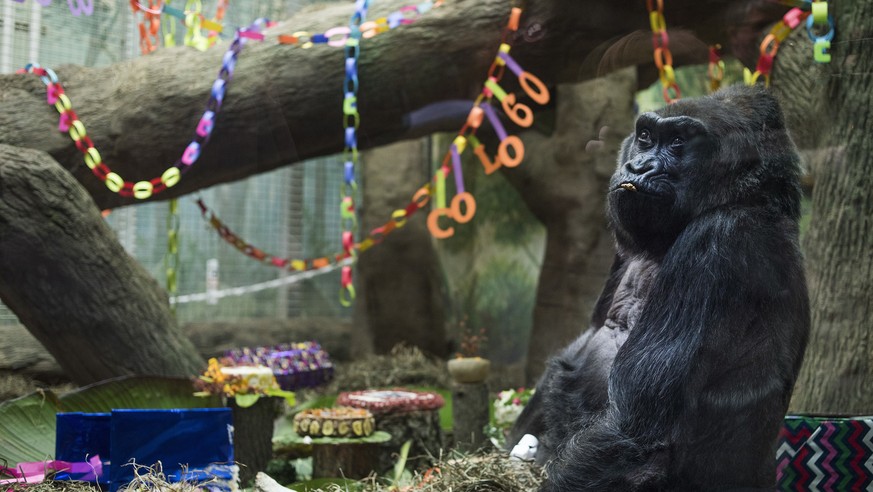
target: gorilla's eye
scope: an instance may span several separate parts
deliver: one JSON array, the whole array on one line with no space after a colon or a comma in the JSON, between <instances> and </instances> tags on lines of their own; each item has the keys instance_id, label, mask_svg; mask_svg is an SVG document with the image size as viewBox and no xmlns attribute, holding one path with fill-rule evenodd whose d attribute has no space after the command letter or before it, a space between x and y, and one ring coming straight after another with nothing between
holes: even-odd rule
<instances>
[{"instance_id":1,"label":"gorilla's eye","mask_svg":"<svg viewBox=\"0 0 873 492\"><path fill-rule=\"evenodd\" d=\"M640 142L648 144L651 143L651 135L649 131L649 130L644 128L640 130L637 137Z\"/></svg>"},{"instance_id":2,"label":"gorilla's eye","mask_svg":"<svg viewBox=\"0 0 873 492\"><path fill-rule=\"evenodd\" d=\"M685 141L683 138L679 137L675 137L670 144L672 148L678 148L684 145Z\"/></svg>"}]
</instances>

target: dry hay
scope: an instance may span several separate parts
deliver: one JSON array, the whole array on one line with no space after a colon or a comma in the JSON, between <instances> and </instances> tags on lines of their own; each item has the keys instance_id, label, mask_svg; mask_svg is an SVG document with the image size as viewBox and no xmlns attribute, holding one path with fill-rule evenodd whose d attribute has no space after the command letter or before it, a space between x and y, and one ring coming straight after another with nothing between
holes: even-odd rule
<instances>
[{"instance_id":1,"label":"dry hay","mask_svg":"<svg viewBox=\"0 0 873 492\"><path fill-rule=\"evenodd\" d=\"M125 487L120 488L118 492L201 492L208 489L210 481L202 482L198 485L186 482L169 482L162 470L161 462L151 467L133 464L135 478ZM97 485L86 482L71 480L54 480L48 479L42 482L33 484L21 483L0 487L7 487L8 492L103 492Z\"/></svg>"},{"instance_id":2,"label":"dry hay","mask_svg":"<svg viewBox=\"0 0 873 492\"><path fill-rule=\"evenodd\" d=\"M0 371L0 402L17 398L41 389L49 389L58 394L74 389L76 387L69 383L48 384L14 372Z\"/></svg>"},{"instance_id":3,"label":"dry hay","mask_svg":"<svg viewBox=\"0 0 873 492\"><path fill-rule=\"evenodd\" d=\"M16 398L27 394L35 390L35 383L28 378L14 373L5 373L0 375L0 402L7 400Z\"/></svg>"},{"instance_id":4,"label":"dry hay","mask_svg":"<svg viewBox=\"0 0 873 492\"><path fill-rule=\"evenodd\" d=\"M416 347L401 344L394 347L388 355L372 355L365 358L338 366L333 381L326 391L329 394L345 391L352 391L395 386L417 386L449 388L449 379L444 361L430 358Z\"/></svg>"},{"instance_id":5,"label":"dry hay","mask_svg":"<svg viewBox=\"0 0 873 492\"><path fill-rule=\"evenodd\" d=\"M87 482L71 481L58 481L48 480L43 482L32 484L19 483L0 486L11 492L100 492L99 488Z\"/></svg>"},{"instance_id":6,"label":"dry hay","mask_svg":"<svg viewBox=\"0 0 873 492\"><path fill-rule=\"evenodd\" d=\"M537 489L544 478L542 469L533 464L510 459L506 454L493 451L476 455L457 455L447 460L441 460L437 466L441 472L432 475L430 479L420 482L414 490L428 492L528 492Z\"/></svg>"},{"instance_id":7,"label":"dry hay","mask_svg":"<svg viewBox=\"0 0 873 492\"><path fill-rule=\"evenodd\" d=\"M396 487L391 486L383 477L370 477L359 482L354 486L330 485L312 492L527 492L537 490L544 477L542 469L533 464L509 459L507 455L496 451L467 455L453 453L451 457L439 459L434 467L425 473L416 472L412 478ZM187 483L169 483L158 468L139 467L134 481L120 492L194 492L202 489ZM83 482L49 480L38 484L17 484L8 486L11 492L100 492L96 486Z\"/></svg>"},{"instance_id":8,"label":"dry hay","mask_svg":"<svg viewBox=\"0 0 873 492\"><path fill-rule=\"evenodd\" d=\"M488 492L528 492L537 490L545 477L542 469L534 464L510 459L507 455L494 451L471 455L455 453L449 458L438 460L437 465L426 473L416 473L410 483L402 483L397 487L386 484L386 480L374 477L357 482L360 488L333 485L312 492Z\"/></svg>"}]
</instances>

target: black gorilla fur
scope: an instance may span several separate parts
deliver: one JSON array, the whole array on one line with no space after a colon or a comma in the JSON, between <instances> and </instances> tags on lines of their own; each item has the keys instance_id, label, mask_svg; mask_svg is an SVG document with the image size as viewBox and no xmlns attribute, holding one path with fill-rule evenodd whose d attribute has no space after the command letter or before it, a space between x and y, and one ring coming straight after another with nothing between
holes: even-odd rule
<instances>
[{"instance_id":1,"label":"black gorilla fur","mask_svg":"<svg viewBox=\"0 0 873 492\"><path fill-rule=\"evenodd\" d=\"M734 87L700 99L683 100L637 119L635 132L624 141L608 193L608 214L617 244L616 262L595 309L589 330L551 360L533 398L513 428L510 444L529 432L541 440L536 460L546 464L548 479L541 491L710 490L772 488L775 482L775 443L804 353L810 324L807 292L798 242L800 198L798 157L776 100L761 87Z\"/></svg>"}]
</instances>

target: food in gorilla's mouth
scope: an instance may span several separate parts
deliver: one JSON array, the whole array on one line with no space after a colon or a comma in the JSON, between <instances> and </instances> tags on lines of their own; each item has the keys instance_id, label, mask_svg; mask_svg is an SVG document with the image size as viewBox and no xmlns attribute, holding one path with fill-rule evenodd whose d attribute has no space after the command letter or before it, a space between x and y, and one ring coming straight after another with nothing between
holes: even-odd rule
<instances>
[{"instance_id":1,"label":"food in gorilla's mouth","mask_svg":"<svg viewBox=\"0 0 873 492\"><path fill-rule=\"evenodd\" d=\"M620 187L626 190L631 191L635 191L637 190L635 186L632 184L627 182L620 184Z\"/></svg>"}]
</instances>

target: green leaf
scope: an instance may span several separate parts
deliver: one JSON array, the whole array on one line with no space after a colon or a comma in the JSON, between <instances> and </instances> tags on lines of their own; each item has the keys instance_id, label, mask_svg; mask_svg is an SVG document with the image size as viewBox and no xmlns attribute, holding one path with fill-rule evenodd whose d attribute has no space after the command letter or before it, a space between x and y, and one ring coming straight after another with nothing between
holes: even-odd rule
<instances>
[{"instance_id":1,"label":"green leaf","mask_svg":"<svg viewBox=\"0 0 873 492\"><path fill-rule=\"evenodd\" d=\"M223 406L218 395L206 398L193 395L195 390L191 380L184 378L145 376L127 376L97 383L63 395L60 398L62 411L101 412L109 412L113 409L124 408L145 408L156 409L218 407Z\"/></svg>"},{"instance_id":2,"label":"green leaf","mask_svg":"<svg viewBox=\"0 0 873 492\"><path fill-rule=\"evenodd\" d=\"M264 393L268 396L281 397L285 399L289 406L294 407L296 404L296 397L294 392L277 389L267 389Z\"/></svg>"},{"instance_id":3,"label":"green leaf","mask_svg":"<svg viewBox=\"0 0 873 492\"><path fill-rule=\"evenodd\" d=\"M234 397L237 406L241 408L247 408L252 406L260 399L260 395L256 394L236 394Z\"/></svg>"},{"instance_id":4,"label":"green leaf","mask_svg":"<svg viewBox=\"0 0 873 492\"><path fill-rule=\"evenodd\" d=\"M312 444L340 444L369 443L374 444L383 443L388 441L392 438L387 432L381 431L376 431L369 436L363 437L319 437L310 439ZM290 426L283 426L281 431L274 434L273 440L274 446L281 446L298 445L304 443L304 437L294 432Z\"/></svg>"},{"instance_id":5,"label":"green leaf","mask_svg":"<svg viewBox=\"0 0 873 492\"><path fill-rule=\"evenodd\" d=\"M394 468L393 470L394 474L393 483L395 486L399 485L403 472L405 468L408 457L409 451L413 440L407 440L402 446L400 452L397 462L394 464Z\"/></svg>"},{"instance_id":6,"label":"green leaf","mask_svg":"<svg viewBox=\"0 0 873 492\"><path fill-rule=\"evenodd\" d=\"M7 401L0 404L0 464L3 460L11 466L19 462L40 461L54 456L55 450L55 415L58 410L59 403L55 394L49 391L33 393L17 399Z\"/></svg>"}]
</instances>

